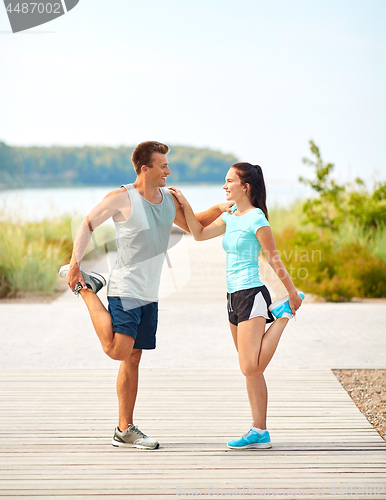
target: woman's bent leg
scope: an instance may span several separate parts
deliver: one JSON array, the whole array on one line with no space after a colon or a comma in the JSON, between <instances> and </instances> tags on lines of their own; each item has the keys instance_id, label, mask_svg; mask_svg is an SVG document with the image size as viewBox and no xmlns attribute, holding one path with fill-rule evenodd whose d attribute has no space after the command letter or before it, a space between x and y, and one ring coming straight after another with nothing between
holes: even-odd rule
<instances>
[{"instance_id":1,"label":"woman's bent leg","mask_svg":"<svg viewBox=\"0 0 386 500\"><path fill-rule=\"evenodd\" d=\"M256 377L262 374L271 360L279 342L282 333L288 321L287 317L276 320L265 332L266 319L262 317L257 317L240 323L237 328L237 343L239 355L240 368L246 377Z\"/></svg>"},{"instance_id":2,"label":"woman's bent leg","mask_svg":"<svg viewBox=\"0 0 386 500\"><path fill-rule=\"evenodd\" d=\"M288 318L279 318L274 321L269 327L264 334L261 342L261 346L259 360L259 370L264 371L268 365L272 358L275 352L282 334L289 320Z\"/></svg>"}]
</instances>

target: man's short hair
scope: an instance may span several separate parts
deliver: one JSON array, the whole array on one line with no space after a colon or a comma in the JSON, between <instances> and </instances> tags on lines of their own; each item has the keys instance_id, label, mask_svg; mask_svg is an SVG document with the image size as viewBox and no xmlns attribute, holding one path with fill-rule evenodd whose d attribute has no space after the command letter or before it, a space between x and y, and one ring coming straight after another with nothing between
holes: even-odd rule
<instances>
[{"instance_id":1,"label":"man's short hair","mask_svg":"<svg viewBox=\"0 0 386 500\"><path fill-rule=\"evenodd\" d=\"M170 150L168 146L162 143L154 141L147 141L139 144L134 150L132 156L132 161L137 174L139 175L141 172L141 167L144 165L151 168L152 166L151 160L152 154L157 152L163 154L167 154Z\"/></svg>"}]
</instances>

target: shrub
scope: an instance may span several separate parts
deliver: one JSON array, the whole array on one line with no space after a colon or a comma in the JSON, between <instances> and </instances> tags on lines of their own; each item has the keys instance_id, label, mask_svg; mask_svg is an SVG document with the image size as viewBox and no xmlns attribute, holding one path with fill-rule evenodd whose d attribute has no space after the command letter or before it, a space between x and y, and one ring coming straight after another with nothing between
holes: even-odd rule
<instances>
[{"instance_id":1,"label":"shrub","mask_svg":"<svg viewBox=\"0 0 386 500\"><path fill-rule=\"evenodd\" d=\"M369 247L358 242L341 243L334 238L331 232L325 230L307 231L297 231L293 229L286 229L279 234L275 234L275 240L282 260L298 289L321 296L329 301L346 301L354 297L386 297L386 263L372 253Z\"/></svg>"},{"instance_id":2,"label":"shrub","mask_svg":"<svg viewBox=\"0 0 386 500\"><path fill-rule=\"evenodd\" d=\"M307 221L312 223L321 228L338 231L341 225L348 221L352 223L361 225L365 229L373 229L386 224L386 183L379 183L375 185L372 194L368 191L363 180L357 177L354 184L339 185L331 176L334 166L331 162L327 164L323 162L320 151L313 141L309 141L311 152L314 156L313 160L303 158L303 162L309 166L314 168L315 178L311 180L300 177L300 182L310 186L315 192L317 196L308 200L304 203L303 210Z\"/></svg>"},{"instance_id":3,"label":"shrub","mask_svg":"<svg viewBox=\"0 0 386 500\"><path fill-rule=\"evenodd\" d=\"M304 290L321 296L331 301L349 300L353 297L386 297L386 183L378 183L371 194L367 189L363 180L357 178L354 185L340 185L330 177L334 167L332 163L324 164L319 148L310 140L311 153L315 156L313 160L303 159L304 163L314 168L315 178L312 180L300 178L301 182L312 187L316 196L306 201L303 206L303 211L308 228L293 233L283 232L279 238L281 246L289 248L293 246L302 248L304 253L315 255L315 250L319 250L320 258L318 262L313 259L303 262L303 277L308 276L301 285ZM310 225L316 229L310 232L308 229Z\"/></svg>"},{"instance_id":4,"label":"shrub","mask_svg":"<svg viewBox=\"0 0 386 500\"><path fill-rule=\"evenodd\" d=\"M386 263L386 225L381 226L383 227L378 227L377 230L372 232L369 239L369 245L373 253L380 258Z\"/></svg>"}]
</instances>

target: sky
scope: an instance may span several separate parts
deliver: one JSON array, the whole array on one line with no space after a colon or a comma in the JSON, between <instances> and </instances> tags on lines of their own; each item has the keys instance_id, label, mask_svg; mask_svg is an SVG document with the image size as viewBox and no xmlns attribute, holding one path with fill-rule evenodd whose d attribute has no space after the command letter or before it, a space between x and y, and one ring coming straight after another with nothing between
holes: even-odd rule
<instances>
[{"instance_id":1,"label":"sky","mask_svg":"<svg viewBox=\"0 0 386 500\"><path fill-rule=\"evenodd\" d=\"M386 2L382 0L195 0L81 0L74 9L56 20L28 31L12 34L5 10L0 4L0 140L10 145L134 145L145 140L157 140L168 144L207 147L235 155L239 160L261 164L268 182L295 183L300 175L311 177L312 170L302 163L302 158L309 155L309 140L313 139L320 148L324 159L335 164L335 178L346 183L358 176L370 182L386 180Z\"/></svg>"}]
</instances>

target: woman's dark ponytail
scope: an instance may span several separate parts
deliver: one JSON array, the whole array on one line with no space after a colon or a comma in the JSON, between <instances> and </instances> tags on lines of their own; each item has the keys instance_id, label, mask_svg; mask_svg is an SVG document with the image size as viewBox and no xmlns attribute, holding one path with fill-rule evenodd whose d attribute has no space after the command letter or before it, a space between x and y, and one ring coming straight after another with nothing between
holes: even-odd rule
<instances>
[{"instance_id":1,"label":"woman's dark ponytail","mask_svg":"<svg viewBox=\"0 0 386 500\"><path fill-rule=\"evenodd\" d=\"M268 211L266 205L266 190L264 178L262 170L259 165L252 165L249 163L237 163L232 166L236 171L241 181L245 184L249 184L250 188L249 192L251 200L252 205L262 210L268 221Z\"/></svg>"}]
</instances>

